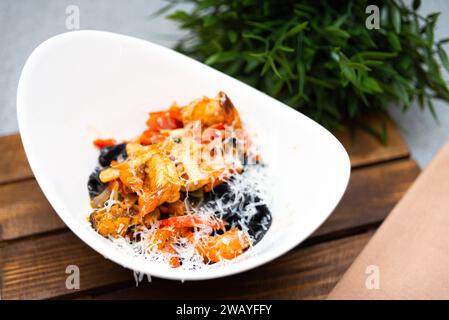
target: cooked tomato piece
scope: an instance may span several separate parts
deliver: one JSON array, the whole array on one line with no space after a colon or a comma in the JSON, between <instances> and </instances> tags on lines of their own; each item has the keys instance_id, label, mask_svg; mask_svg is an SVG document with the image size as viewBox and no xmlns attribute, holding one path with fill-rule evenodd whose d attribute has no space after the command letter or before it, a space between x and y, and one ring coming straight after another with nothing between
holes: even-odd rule
<instances>
[{"instance_id":1,"label":"cooked tomato piece","mask_svg":"<svg viewBox=\"0 0 449 320\"><path fill-rule=\"evenodd\" d=\"M140 137L139 140L142 145L147 145L161 142L165 140L168 135L157 130L154 130L150 129L143 132Z\"/></svg>"},{"instance_id":2,"label":"cooked tomato piece","mask_svg":"<svg viewBox=\"0 0 449 320\"><path fill-rule=\"evenodd\" d=\"M170 117L180 122L182 122L182 114L181 109L177 106L172 106L171 108L170 106L169 113Z\"/></svg>"},{"instance_id":3,"label":"cooked tomato piece","mask_svg":"<svg viewBox=\"0 0 449 320\"><path fill-rule=\"evenodd\" d=\"M146 123L149 129L152 130L162 130L167 129L171 130L181 128L183 125L183 123L175 118L171 116L170 112L163 111L165 112L154 112L149 114L149 118ZM178 117L178 116L175 111L171 113L175 115L174 116Z\"/></svg>"},{"instance_id":4,"label":"cooked tomato piece","mask_svg":"<svg viewBox=\"0 0 449 320\"><path fill-rule=\"evenodd\" d=\"M93 144L97 147L101 149L106 147L111 146L116 144L116 140L114 139L97 139L93 141Z\"/></svg>"}]
</instances>

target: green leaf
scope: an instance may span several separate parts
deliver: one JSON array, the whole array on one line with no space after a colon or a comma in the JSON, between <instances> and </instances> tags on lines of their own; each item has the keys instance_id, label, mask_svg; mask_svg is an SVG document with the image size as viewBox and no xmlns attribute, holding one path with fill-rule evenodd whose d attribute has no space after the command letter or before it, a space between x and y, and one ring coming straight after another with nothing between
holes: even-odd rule
<instances>
[{"instance_id":1,"label":"green leaf","mask_svg":"<svg viewBox=\"0 0 449 320\"><path fill-rule=\"evenodd\" d=\"M348 67L346 63L340 63L340 67L342 76L350 82L355 85L358 85L357 81L357 77L355 72L353 68Z\"/></svg>"},{"instance_id":2,"label":"green leaf","mask_svg":"<svg viewBox=\"0 0 449 320\"><path fill-rule=\"evenodd\" d=\"M205 28L210 27L214 25L219 21L217 17L213 15L203 16L203 23Z\"/></svg>"},{"instance_id":3,"label":"green leaf","mask_svg":"<svg viewBox=\"0 0 449 320\"><path fill-rule=\"evenodd\" d=\"M382 6L380 14L380 22L381 26L385 26L389 25L389 14L390 14L389 10L389 6L385 5L383 6Z\"/></svg>"},{"instance_id":4,"label":"green leaf","mask_svg":"<svg viewBox=\"0 0 449 320\"><path fill-rule=\"evenodd\" d=\"M381 60L390 59L396 57L398 53L396 52L390 52L372 51L362 51L355 55L354 57L361 57L367 59L374 59Z\"/></svg>"},{"instance_id":5,"label":"green leaf","mask_svg":"<svg viewBox=\"0 0 449 320\"><path fill-rule=\"evenodd\" d=\"M186 11L180 10L178 10L173 13L167 16L167 18L172 20L183 21L190 20L190 16Z\"/></svg>"},{"instance_id":6,"label":"green leaf","mask_svg":"<svg viewBox=\"0 0 449 320\"><path fill-rule=\"evenodd\" d=\"M262 22L252 21L247 21L246 24L250 25L248 26L253 26L259 29L268 30L266 31L271 31L272 29L268 24L260 23Z\"/></svg>"},{"instance_id":7,"label":"green leaf","mask_svg":"<svg viewBox=\"0 0 449 320\"><path fill-rule=\"evenodd\" d=\"M391 7L391 11L390 11L392 22L394 29L394 30L398 35L401 31L401 14L399 10L396 6L397 5L392 5Z\"/></svg>"},{"instance_id":8,"label":"green leaf","mask_svg":"<svg viewBox=\"0 0 449 320\"><path fill-rule=\"evenodd\" d=\"M433 12L433 13L428 14L426 18L429 22L434 23L436 22L438 18L441 14L441 12Z\"/></svg>"},{"instance_id":9,"label":"green leaf","mask_svg":"<svg viewBox=\"0 0 449 320\"><path fill-rule=\"evenodd\" d=\"M304 92L305 78L306 78L305 74L306 74L305 70L305 66L303 62L299 61L298 62L297 66L298 78L298 92L300 96L302 96Z\"/></svg>"},{"instance_id":10,"label":"green leaf","mask_svg":"<svg viewBox=\"0 0 449 320\"><path fill-rule=\"evenodd\" d=\"M290 78L294 78L294 75L291 67L288 60L287 60L285 56L281 54L282 55L276 56L275 55L275 60L281 67Z\"/></svg>"},{"instance_id":11,"label":"green leaf","mask_svg":"<svg viewBox=\"0 0 449 320\"><path fill-rule=\"evenodd\" d=\"M327 79L323 80L315 77L309 76L307 77L307 81L314 85L315 85L323 87L327 89L334 89L339 85L339 81L336 79L335 79L332 81L331 79Z\"/></svg>"},{"instance_id":12,"label":"green leaf","mask_svg":"<svg viewBox=\"0 0 449 320\"><path fill-rule=\"evenodd\" d=\"M283 78L281 74L279 72L277 68L275 63L271 57L270 56L268 60L272 70L278 78Z\"/></svg>"},{"instance_id":13,"label":"green leaf","mask_svg":"<svg viewBox=\"0 0 449 320\"><path fill-rule=\"evenodd\" d=\"M228 31L228 37L231 43L235 43L236 42L238 38L238 34L234 31Z\"/></svg>"},{"instance_id":14,"label":"green leaf","mask_svg":"<svg viewBox=\"0 0 449 320\"><path fill-rule=\"evenodd\" d=\"M259 65L261 64L258 60L254 59L252 60L247 61L245 67L243 71L246 75L247 74L251 73L256 70Z\"/></svg>"},{"instance_id":15,"label":"green leaf","mask_svg":"<svg viewBox=\"0 0 449 320\"><path fill-rule=\"evenodd\" d=\"M345 64L351 68L356 69L363 72L371 71L371 69L365 65L361 63L349 62Z\"/></svg>"},{"instance_id":16,"label":"green leaf","mask_svg":"<svg viewBox=\"0 0 449 320\"><path fill-rule=\"evenodd\" d=\"M384 61L374 60L365 60L364 63L367 66L379 66L384 64L385 63Z\"/></svg>"},{"instance_id":17,"label":"green leaf","mask_svg":"<svg viewBox=\"0 0 449 320\"><path fill-rule=\"evenodd\" d=\"M305 22L301 23L300 23L292 28L286 32L285 37L286 39L291 37L297 34L305 29L306 29L307 25L308 25L308 21Z\"/></svg>"},{"instance_id":18,"label":"green leaf","mask_svg":"<svg viewBox=\"0 0 449 320\"><path fill-rule=\"evenodd\" d=\"M248 39L252 39L260 41L266 43L267 39L261 36L255 34L249 33L243 33L243 37Z\"/></svg>"},{"instance_id":19,"label":"green leaf","mask_svg":"<svg viewBox=\"0 0 449 320\"><path fill-rule=\"evenodd\" d=\"M394 51L401 51L402 49L401 44L399 38L396 34L392 32L388 32L388 40L390 44Z\"/></svg>"},{"instance_id":20,"label":"green leaf","mask_svg":"<svg viewBox=\"0 0 449 320\"><path fill-rule=\"evenodd\" d=\"M436 13L432 13L427 16L426 19L428 22L425 28L425 30L429 46L433 46L434 42L434 31L435 25L437 21L439 16L442 13L438 12L434 12Z\"/></svg>"},{"instance_id":21,"label":"green leaf","mask_svg":"<svg viewBox=\"0 0 449 320\"><path fill-rule=\"evenodd\" d=\"M416 10L414 11L418 10L421 5L421 1L419 0L413 0L412 6L413 10Z\"/></svg>"},{"instance_id":22,"label":"green leaf","mask_svg":"<svg viewBox=\"0 0 449 320\"><path fill-rule=\"evenodd\" d=\"M439 123L438 117L435 110L431 99L427 99L429 100L427 101L429 110L434 120L438 123Z\"/></svg>"},{"instance_id":23,"label":"green leaf","mask_svg":"<svg viewBox=\"0 0 449 320\"><path fill-rule=\"evenodd\" d=\"M334 21L333 25L339 28L346 22L349 17L349 12L345 14L341 16L341 17Z\"/></svg>"},{"instance_id":24,"label":"green leaf","mask_svg":"<svg viewBox=\"0 0 449 320\"><path fill-rule=\"evenodd\" d=\"M330 33L334 36L339 37L345 39L350 38L350 34L347 32L343 30L336 26L329 26L325 28L326 31Z\"/></svg>"},{"instance_id":25,"label":"green leaf","mask_svg":"<svg viewBox=\"0 0 449 320\"><path fill-rule=\"evenodd\" d=\"M162 15L169 11L169 10L173 8L174 4L172 3L168 3L168 4L162 7L151 14L150 13L150 18L154 18Z\"/></svg>"},{"instance_id":26,"label":"green leaf","mask_svg":"<svg viewBox=\"0 0 449 320\"><path fill-rule=\"evenodd\" d=\"M440 46L438 46L437 49L438 54L440 59L443 66L446 70L448 73L449 71L449 59L447 54L444 49Z\"/></svg>"},{"instance_id":27,"label":"green leaf","mask_svg":"<svg viewBox=\"0 0 449 320\"><path fill-rule=\"evenodd\" d=\"M217 52L209 57L205 62L205 64L210 65L216 64L219 63L223 63L231 61L235 59L239 56L239 53L233 52Z\"/></svg>"},{"instance_id":28,"label":"green leaf","mask_svg":"<svg viewBox=\"0 0 449 320\"><path fill-rule=\"evenodd\" d=\"M331 52L330 54L332 59L337 62L341 61L340 60L340 56L339 54L335 52Z\"/></svg>"},{"instance_id":29,"label":"green leaf","mask_svg":"<svg viewBox=\"0 0 449 320\"><path fill-rule=\"evenodd\" d=\"M408 93L404 86L398 83L394 83L393 86L394 91L396 94L400 102L402 102L407 109L410 105L410 98Z\"/></svg>"},{"instance_id":30,"label":"green leaf","mask_svg":"<svg viewBox=\"0 0 449 320\"><path fill-rule=\"evenodd\" d=\"M363 86L371 92L375 92L379 93L383 92L382 88L379 85L376 79L371 77L367 77L362 81Z\"/></svg>"},{"instance_id":31,"label":"green leaf","mask_svg":"<svg viewBox=\"0 0 449 320\"><path fill-rule=\"evenodd\" d=\"M295 49L293 49L293 48L282 45L279 45L277 48L282 51L290 53L295 51Z\"/></svg>"}]
</instances>

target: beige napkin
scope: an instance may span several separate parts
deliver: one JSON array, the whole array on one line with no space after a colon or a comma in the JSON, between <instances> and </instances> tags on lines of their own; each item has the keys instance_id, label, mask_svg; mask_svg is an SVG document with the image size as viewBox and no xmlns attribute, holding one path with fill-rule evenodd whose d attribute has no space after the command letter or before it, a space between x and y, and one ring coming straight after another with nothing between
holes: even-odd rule
<instances>
[{"instance_id":1,"label":"beige napkin","mask_svg":"<svg viewBox=\"0 0 449 320\"><path fill-rule=\"evenodd\" d=\"M330 294L328 299L449 299L449 143L440 151L423 173L418 178L403 198L396 206Z\"/></svg>"}]
</instances>

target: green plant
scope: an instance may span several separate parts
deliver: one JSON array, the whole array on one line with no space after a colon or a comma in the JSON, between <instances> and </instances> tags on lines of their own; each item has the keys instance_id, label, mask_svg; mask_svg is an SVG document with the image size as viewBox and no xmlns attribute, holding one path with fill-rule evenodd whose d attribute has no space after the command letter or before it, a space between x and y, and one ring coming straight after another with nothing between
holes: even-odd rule
<instances>
[{"instance_id":1,"label":"green plant","mask_svg":"<svg viewBox=\"0 0 449 320\"><path fill-rule=\"evenodd\" d=\"M181 28L189 30L189 35L178 44L177 49L265 92L309 116L330 129L341 127L348 118L352 124L360 124L365 113L384 113L389 107L398 106L407 110L415 98L422 109L428 108L436 118L431 98L437 98L449 102L449 90L442 77L437 57L443 66L449 71L449 60L442 46L449 38L435 42L434 31L439 13L434 13L424 17L417 12L420 2L415 0L412 6L407 6L401 1L366 1L362 0L342 1L306 0L188 0L192 10L178 10L167 17L179 23ZM367 6L373 4L380 8L380 29L368 30L365 25ZM385 125L380 128L370 128L371 132L386 140ZM176 0L169 1L168 7L176 4Z\"/></svg>"}]
</instances>

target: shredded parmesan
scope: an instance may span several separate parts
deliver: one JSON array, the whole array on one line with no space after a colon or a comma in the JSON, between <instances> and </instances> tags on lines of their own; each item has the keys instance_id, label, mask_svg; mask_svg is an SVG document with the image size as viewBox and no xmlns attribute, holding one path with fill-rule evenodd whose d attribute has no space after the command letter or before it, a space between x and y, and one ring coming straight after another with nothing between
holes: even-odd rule
<instances>
[{"instance_id":1,"label":"shredded parmesan","mask_svg":"<svg viewBox=\"0 0 449 320\"><path fill-rule=\"evenodd\" d=\"M222 195L222 196L206 202L195 208L192 204L190 196L185 199L186 208L189 214L204 215L212 217L224 218L229 212L229 210L236 211L232 225L240 227L239 237L247 237L250 229L249 222L254 215L258 213L257 205L265 205L269 207L269 199L266 187L266 170L263 166L257 165L246 166L244 173L235 175L228 183L229 187L229 191ZM166 266L175 255L167 252L163 252L155 247L154 239L155 233L158 228L158 223L156 222L148 228L142 227L135 231L134 236L138 241L120 237L116 238L110 237L113 245L129 255L141 259L155 263L160 263ZM194 245L195 241L200 241L202 237L207 237L211 230L207 229L196 229L194 233L194 241L189 241L183 237L178 237L172 246L176 254L180 259L181 265L178 269L189 270L198 270L204 268L215 268L225 264L232 263L233 260L223 260L214 264L208 264L198 252ZM270 222L269 220L262 220L262 229L268 229ZM136 283L141 282L144 275L139 274L135 275ZM252 244L257 237L257 234L249 237ZM251 246L245 253L245 255L251 255Z\"/></svg>"},{"instance_id":2,"label":"shredded parmesan","mask_svg":"<svg viewBox=\"0 0 449 320\"><path fill-rule=\"evenodd\" d=\"M254 143L258 135L250 135L241 125L239 114L229 99L222 91L215 99L203 98L187 106L164 112L151 113L147 122L149 130L144 131L140 137L120 145L120 150L112 149L102 154L100 164L111 162L110 166L89 181L89 190L96 191L98 183L103 184L119 179L118 183L110 184L111 190L107 189L95 198L94 211L91 215L91 223L100 234L109 238L114 246L134 258L183 270L198 270L206 268L215 268L235 262L235 258L245 252L243 259L253 253L253 245L260 241L271 224L271 219L266 167L259 164L258 143ZM134 272L136 284L143 280L145 274ZM184 200L185 209L179 201ZM179 217L185 213L192 216Z\"/></svg>"}]
</instances>

